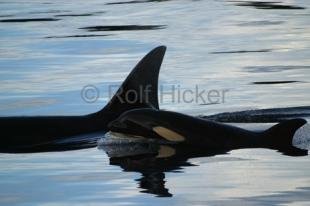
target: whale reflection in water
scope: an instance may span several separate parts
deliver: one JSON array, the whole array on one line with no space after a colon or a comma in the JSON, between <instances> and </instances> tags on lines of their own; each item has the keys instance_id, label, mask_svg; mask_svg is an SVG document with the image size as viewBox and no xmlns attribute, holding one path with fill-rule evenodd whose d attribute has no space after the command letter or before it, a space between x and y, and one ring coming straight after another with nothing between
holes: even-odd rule
<instances>
[{"instance_id":1,"label":"whale reflection in water","mask_svg":"<svg viewBox=\"0 0 310 206\"><path fill-rule=\"evenodd\" d=\"M148 139L148 140L137 137L136 138L116 135L109 132L106 136L98 141L98 148L106 152L110 161L110 165L116 165L122 168L126 172L137 172L141 173L141 178L137 179L138 184L138 188L143 189L139 192L152 194L161 197L170 197L173 195L166 186L165 172L182 172L182 168L193 166L198 166L198 165L190 163L190 158L207 157L212 157L212 161L241 161L244 160L236 157L219 157L218 155L226 154L231 150L225 149L205 149L187 145L173 144L164 141L158 142ZM299 149L295 147L291 147L278 151L287 156L306 156L308 151Z\"/></svg>"}]
</instances>

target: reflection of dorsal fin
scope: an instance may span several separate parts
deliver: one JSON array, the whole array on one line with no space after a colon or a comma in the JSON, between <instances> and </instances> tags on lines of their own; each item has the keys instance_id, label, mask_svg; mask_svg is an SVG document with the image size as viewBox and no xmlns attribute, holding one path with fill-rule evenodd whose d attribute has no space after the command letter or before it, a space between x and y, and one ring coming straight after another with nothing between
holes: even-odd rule
<instances>
[{"instance_id":1,"label":"reflection of dorsal fin","mask_svg":"<svg viewBox=\"0 0 310 206\"><path fill-rule=\"evenodd\" d=\"M158 79L160 67L162 63L166 48L165 46L159 46L148 53L135 67L131 72L107 105L100 111L94 114L100 115L99 116L103 115L105 118L109 117L110 121L118 117L122 113L129 110L137 108L145 108L145 107L158 109Z\"/></svg>"}]
</instances>

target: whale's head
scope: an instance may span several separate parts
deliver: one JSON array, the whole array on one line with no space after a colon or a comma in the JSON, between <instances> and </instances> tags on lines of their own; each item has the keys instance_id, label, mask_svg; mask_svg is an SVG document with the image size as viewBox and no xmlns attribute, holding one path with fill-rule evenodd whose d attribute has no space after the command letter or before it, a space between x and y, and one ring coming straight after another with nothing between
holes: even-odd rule
<instances>
[{"instance_id":1,"label":"whale's head","mask_svg":"<svg viewBox=\"0 0 310 206\"><path fill-rule=\"evenodd\" d=\"M173 142L181 142L185 140L185 137L178 132L173 129L169 126L171 123L172 119L168 117L169 113L153 109L146 108L144 109L136 109L127 111L122 114L115 120L109 123L108 129L113 132L120 133L133 136L138 136L146 138L151 138L167 140Z\"/></svg>"}]
</instances>

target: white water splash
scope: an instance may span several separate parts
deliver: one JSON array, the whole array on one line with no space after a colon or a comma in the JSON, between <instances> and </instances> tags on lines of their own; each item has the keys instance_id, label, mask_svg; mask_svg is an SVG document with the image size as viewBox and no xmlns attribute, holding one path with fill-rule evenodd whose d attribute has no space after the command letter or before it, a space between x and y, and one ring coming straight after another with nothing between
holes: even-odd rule
<instances>
[{"instance_id":1,"label":"white water splash","mask_svg":"<svg viewBox=\"0 0 310 206\"><path fill-rule=\"evenodd\" d=\"M149 142L149 140L142 137L127 136L127 135L119 133L107 132L104 137L98 140L98 145L101 146L118 145L132 144L139 143L144 143Z\"/></svg>"},{"instance_id":2,"label":"white water splash","mask_svg":"<svg viewBox=\"0 0 310 206\"><path fill-rule=\"evenodd\" d=\"M298 129L294 135L293 140L293 145L301 149L310 150L310 124L308 123L302 126L302 127Z\"/></svg>"},{"instance_id":3,"label":"white water splash","mask_svg":"<svg viewBox=\"0 0 310 206\"><path fill-rule=\"evenodd\" d=\"M128 136L124 134L109 132L105 134L105 137L98 140L98 148L104 150L110 158L111 157L121 157L138 155L145 154L152 154L157 153L159 148L156 140L152 139L149 139L141 137Z\"/></svg>"}]
</instances>

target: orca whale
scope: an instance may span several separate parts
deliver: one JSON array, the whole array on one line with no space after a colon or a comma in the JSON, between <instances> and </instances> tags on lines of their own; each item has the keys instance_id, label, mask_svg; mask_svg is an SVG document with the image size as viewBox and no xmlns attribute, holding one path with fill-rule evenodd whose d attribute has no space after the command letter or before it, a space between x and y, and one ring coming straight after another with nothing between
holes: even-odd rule
<instances>
[{"instance_id":1,"label":"orca whale","mask_svg":"<svg viewBox=\"0 0 310 206\"><path fill-rule=\"evenodd\" d=\"M141 138L135 138L138 140L133 140L132 136L129 142L116 144L113 141L108 144L104 143L109 136L100 141L98 147L107 153L111 165L115 165L121 167L126 172L137 172L141 174L141 178L135 179L138 183L139 190L144 193L149 193L161 197L170 197L174 195L169 190L169 177L168 180L165 174L167 172L181 172L185 167L196 166L200 164L192 164L189 159L200 157L213 157L207 161L243 161L243 158L226 157L221 155L227 154L230 150L231 146L216 148L209 147L204 143L194 142L190 142L190 144L166 144L162 141L155 141L155 139L147 144L147 140L141 140ZM283 147L281 148L277 146L282 139L282 138L275 142L275 149L278 149L281 154L288 156L303 156L307 155L307 150L303 150L293 147ZM272 130L277 133L275 128L269 130L272 134ZM205 134L204 138L208 138L208 134ZM281 127L286 126L282 122ZM115 136L114 139L119 138L119 136ZM269 138L273 139L276 137L271 137ZM259 147L263 145L257 144ZM297 123L298 120L293 120ZM285 124L292 124L293 122Z\"/></svg>"},{"instance_id":2,"label":"orca whale","mask_svg":"<svg viewBox=\"0 0 310 206\"><path fill-rule=\"evenodd\" d=\"M183 114L169 111L164 111L152 108L141 108L127 111L122 114L116 119L110 122L108 126L111 132L126 134L133 138L136 137L141 137L161 140L165 140L171 143L193 146L197 148L210 149L226 149L228 150L246 148L264 148L275 149L287 153L299 151L303 154L307 151L296 148L292 144L292 140L297 129L303 126L307 121L303 119L292 119L281 122L264 131L252 131L229 125Z\"/></svg>"},{"instance_id":3,"label":"orca whale","mask_svg":"<svg viewBox=\"0 0 310 206\"><path fill-rule=\"evenodd\" d=\"M108 123L116 118L125 111L137 108L158 108L158 98L157 93L159 70L166 50L166 46L159 46L148 53L134 68L109 102L102 110L91 114L80 116L28 116L6 117L0 117L0 125L1 137L0 152L26 152L73 149L86 147L95 146L98 135L104 134L107 130ZM142 87L147 89L147 95L141 92ZM95 135L88 135L93 133Z\"/></svg>"},{"instance_id":4,"label":"orca whale","mask_svg":"<svg viewBox=\"0 0 310 206\"><path fill-rule=\"evenodd\" d=\"M92 147L97 145L97 140L110 130L111 131L142 137L165 140L169 142L198 147L202 147L205 149L215 148L230 149L262 147L288 151L295 150L291 143L294 134L297 129L307 122L302 119L295 119L286 121L275 126L264 132L254 132L235 127L174 112L163 111L159 110L158 99L158 79L160 67L166 50L166 46L159 46L148 53L136 66L128 76L114 96L102 110L91 114L80 116L40 116L0 117L0 127L2 134L0 148L0 152L27 152L65 150Z\"/></svg>"}]
</instances>

